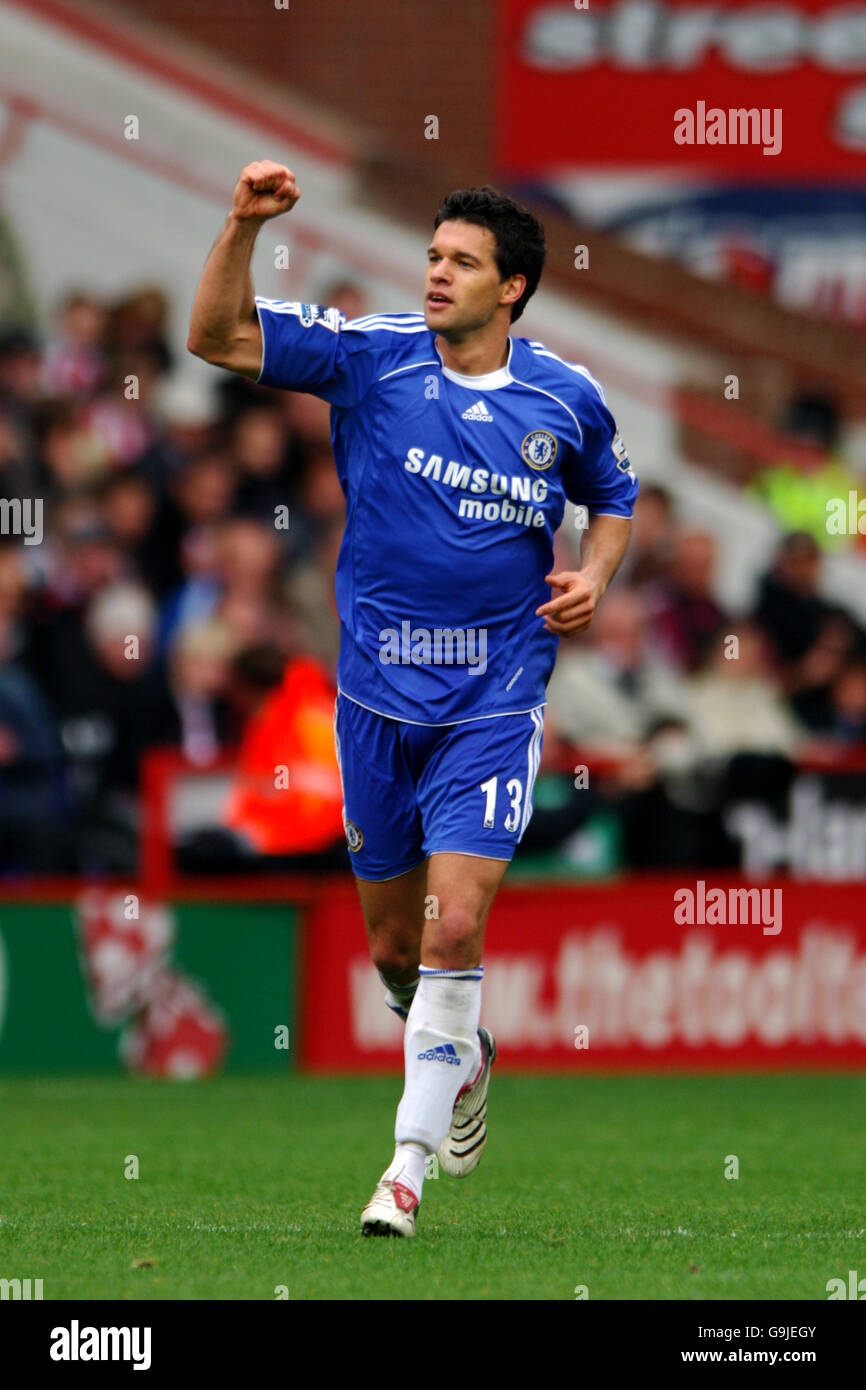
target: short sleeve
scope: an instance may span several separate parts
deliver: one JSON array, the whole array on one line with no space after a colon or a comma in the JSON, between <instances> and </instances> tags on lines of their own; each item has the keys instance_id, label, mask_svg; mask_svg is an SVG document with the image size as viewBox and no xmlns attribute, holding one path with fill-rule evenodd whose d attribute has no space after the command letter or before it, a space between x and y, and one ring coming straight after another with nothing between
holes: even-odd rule
<instances>
[{"instance_id":1,"label":"short sleeve","mask_svg":"<svg viewBox=\"0 0 866 1390\"><path fill-rule=\"evenodd\" d=\"M631 518L638 491L638 481L631 466L627 450L611 413L594 383L588 385L576 411L581 427L579 446L563 469L563 483L567 498L575 504L585 506L591 514L606 514Z\"/></svg>"},{"instance_id":2,"label":"short sleeve","mask_svg":"<svg viewBox=\"0 0 866 1390\"><path fill-rule=\"evenodd\" d=\"M369 335L348 326L339 308L270 299L256 295L255 302L262 333L263 357L258 382L263 385L294 390L316 395L337 406L351 406L361 399L375 378L377 357Z\"/></svg>"}]
</instances>

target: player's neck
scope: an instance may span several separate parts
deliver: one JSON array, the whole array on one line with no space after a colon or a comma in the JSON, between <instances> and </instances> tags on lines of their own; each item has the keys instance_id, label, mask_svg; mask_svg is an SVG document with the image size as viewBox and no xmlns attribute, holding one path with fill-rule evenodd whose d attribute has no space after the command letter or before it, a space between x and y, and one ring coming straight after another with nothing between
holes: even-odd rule
<instances>
[{"instance_id":1,"label":"player's neck","mask_svg":"<svg viewBox=\"0 0 866 1390\"><path fill-rule=\"evenodd\" d=\"M509 337L502 338L501 330L492 335L482 329L459 342L450 342L441 335L437 335L436 344L445 367L462 375L481 376L494 372L506 365L509 355Z\"/></svg>"}]
</instances>

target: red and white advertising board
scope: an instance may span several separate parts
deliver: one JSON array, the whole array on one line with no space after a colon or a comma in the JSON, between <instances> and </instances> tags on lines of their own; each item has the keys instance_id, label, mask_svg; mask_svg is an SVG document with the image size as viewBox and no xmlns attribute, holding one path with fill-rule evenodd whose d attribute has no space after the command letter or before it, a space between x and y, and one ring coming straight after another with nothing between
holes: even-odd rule
<instances>
[{"instance_id":1,"label":"red and white advertising board","mask_svg":"<svg viewBox=\"0 0 866 1390\"><path fill-rule=\"evenodd\" d=\"M496 899L487 928L482 1019L496 1034L502 1070L709 1069L866 1067L866 921L860 884L762 883L765 907L775 902L774 917L760 907L734 909L731 890L757 886L706 874L703 879L636 879L605 885L506 886ZM402 1025L384 1004L384 987L370 963L354 884L330 887L311 910L304 931L304 957L300 997L301 1065L314 1072L396 1070L402 1065ZM683 889L695 894L695 922L684 922ZM726 922L716 905L724 897Z\"/></svg>"},{"instance_id":2,"label":"red and white advertising board","mask_svg":"<svg viewBox=\"0 0 866 1390\"><path fill-rule=\"evenodd\" d=\"M862 173L866 156L866 5L845 0L729 0L721 4L690 0L502 0L498 57L497 164L509 176L552 176L569 169L645 173L653 169L772 180L849 178ZM740 110L765 111L768 131L778 110L778 141L734 139L741 128L710 114ZM694 144L675 142L676 112L688 109L695 114Z\"/></svg>"}]
</instances>

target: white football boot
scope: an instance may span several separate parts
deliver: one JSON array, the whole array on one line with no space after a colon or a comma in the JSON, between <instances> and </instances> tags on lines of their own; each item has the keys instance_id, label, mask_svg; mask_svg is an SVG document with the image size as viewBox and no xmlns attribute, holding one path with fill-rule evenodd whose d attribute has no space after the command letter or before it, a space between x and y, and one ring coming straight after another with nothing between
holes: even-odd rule
<instances>
[{"instance_id":1,"label":"white football boot","mask_svg":"<svg viewBox=\"0 0 866 1390\"><path fill-rule=\"evenodd\" d=\"M493 1035L482 1026L478 1030L482 1053L482 1065L475 1082L461 1090L455 1103L450 1129L437 1152L440 1167L451 1177L465 1177L477 1167L487 1142L487 1095L491 1068L498 1054Z\"/></svg>"},{"instance_id":2,"label":"white football boot","mask_svg":"<svg viewBox=\"0 0 866 1390\"><path fill-rule=\"evenodd\" d=\"M377 1185L372 1198L361 1214L361 1227L363 1236L386 1236L413 1237L415 1233L415 1218L420 1202L404 1183L383 1177Z\"/></svg>"}]
</instances>

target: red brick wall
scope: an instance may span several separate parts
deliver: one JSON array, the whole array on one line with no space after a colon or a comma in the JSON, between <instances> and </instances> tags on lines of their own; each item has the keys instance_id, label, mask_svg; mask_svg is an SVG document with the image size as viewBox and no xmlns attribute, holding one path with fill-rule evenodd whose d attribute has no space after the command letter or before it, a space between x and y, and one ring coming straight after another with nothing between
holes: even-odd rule
<instances>
[{"instance_id":1,"label":"red brick wall","mask_svg":"<svg viewBox=\"0 0 866 1390\"><path fill-rule=\"evenodd\" d=\"M490 178L489 157L494 117L492 97L496 0L288 0L289 10L276 10L273 0L115 0L114 10L137 21L151 20L257 71L290 91L336 111L396 145L405 155L439 165L467 169L480 184ZM439 116L439 141L424 139L425 116Z\"/></svg>"}]
</instances>

